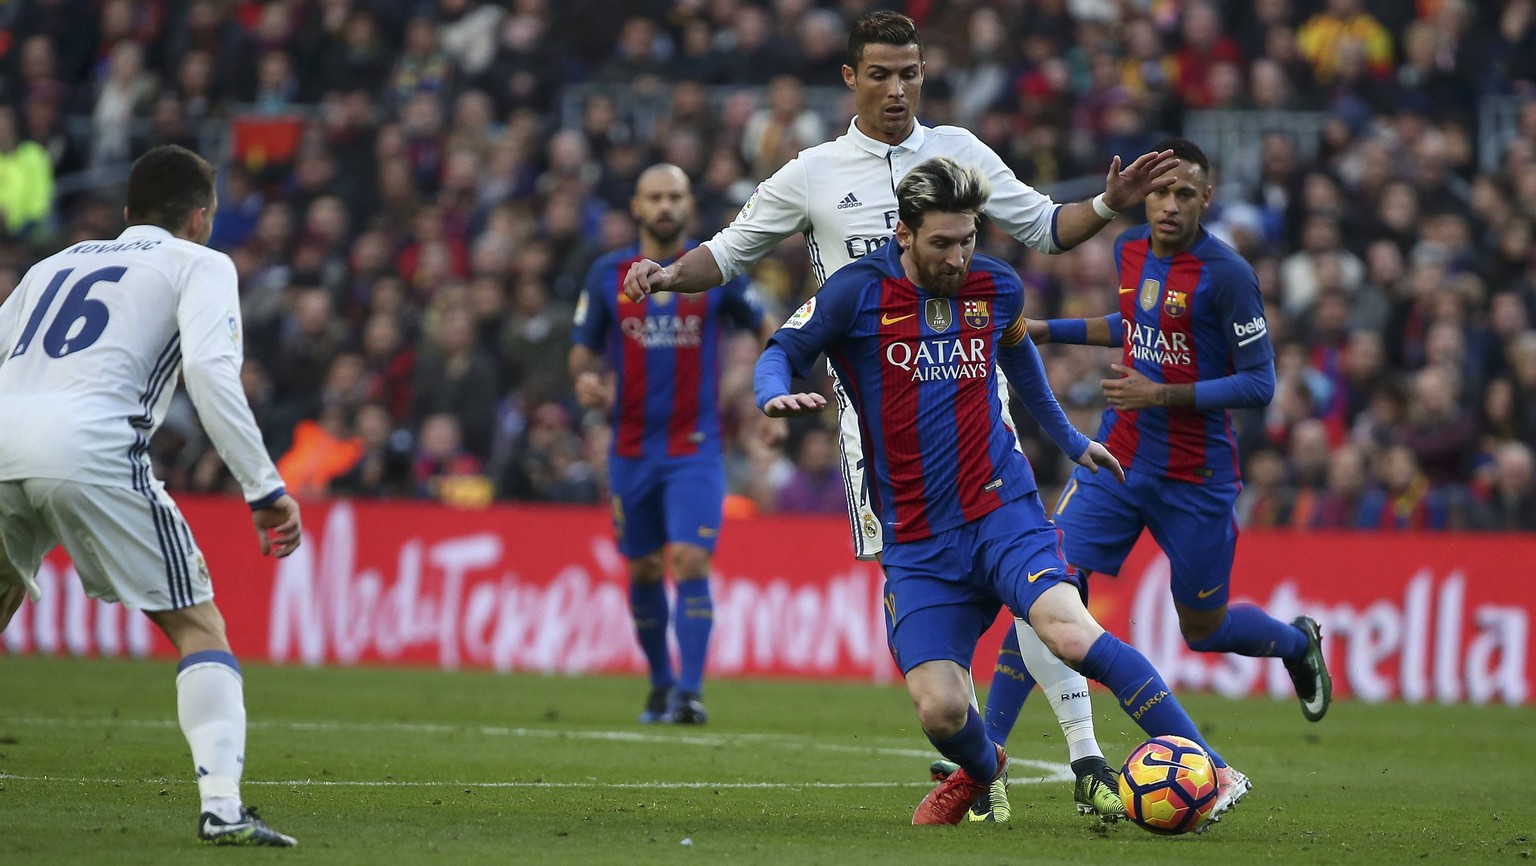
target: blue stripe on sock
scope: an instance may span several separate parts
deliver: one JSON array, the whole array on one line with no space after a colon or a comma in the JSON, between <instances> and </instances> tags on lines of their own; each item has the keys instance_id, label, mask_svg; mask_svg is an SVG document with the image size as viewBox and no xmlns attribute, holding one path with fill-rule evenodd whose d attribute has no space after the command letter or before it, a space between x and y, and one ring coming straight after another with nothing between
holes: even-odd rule
<instances>
[{"instance_id":1,"label":"blue stripe on sock","mask_svg":"<svg viewBox=\"0 0 1536 866\"><path fill-rule=\"evenodd\" d=\"M178 664L177 671L179 673L194 665L207 663L222 664L232 669L235 673L240 674L240 669L238 661L232 653L216 650L206 650L192 653L183 657Z\"/></svg>"}]
</instances>

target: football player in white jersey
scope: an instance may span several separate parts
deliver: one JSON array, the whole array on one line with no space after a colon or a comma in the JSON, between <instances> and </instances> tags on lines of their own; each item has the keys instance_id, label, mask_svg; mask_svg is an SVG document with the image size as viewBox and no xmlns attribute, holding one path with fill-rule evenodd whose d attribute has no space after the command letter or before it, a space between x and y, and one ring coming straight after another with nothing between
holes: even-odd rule
<instances>
[{"instance_id":1,"label":"football player in white jersey","mask_svg":"<svg viewBox=\"0 0 1536 866\"><path fill-rule=\"evenodd\" d=\"M44 556L58 543L66 547L88 595L144 611L181 654L176 681L178 720L191 750L201 801L196 835L208 843L288 847L297 842L265 824L239 797L246 731L242 678L214 600L206 563L176 505L151 472L147 446L165 417L179 373L214 446L244 490L262 553L285 557L300 544L300 513L268 455L241 386L242 336L235 267L229 257L206 247L217 206L213 168L197 154L175 145L153 148L134 164L127 187L126 228L117 239L78 242L32 267L0 309L0 443L0 631L27 597L40 597L36 574Z\"/></svg>"},{"instance_id":2,"label":"football player in white jersey","mask_svg":"<svg viewBox=\"0 0 1536 866\"><path fill-rule=\"evenodd\" d=\"M818 280L893 241L897 210L895 189L907 171L933 156L946 156L981 169L993 191L986 215L1031 249L1056 254L1085 241L1152 192L1173 182L1167 173L1178 165L1171 152L1146 153L1125 167L1116 156L1108 172L1105 191L1090 201L1061 205L1017 179L999 156L967 130L955 126L925 127L915 119L924 75L921 38L911 18L894 12L874 12L858 20L850 32L847 64L842 67L843 82L854 92L857 114L842 137L805 150L757 187L735 220L713 238L667 267L646 259L631 266L623 288L634 299L655 291L700 292L740 274L791 234L804 233ZM1016 621L1023 662L1051 703L1066 736L1077 780L1075 795L1080 811L1113 818L1125 813L1111 772L1094 735L1086 680L1050 653L1023 620ZM881 547L879 523L869 504L857 418L842 387L833 376L839 411L841 454L855 553L861 559L878 559ZM1007 820L1009 809L1001 782L972 812L973 820ZM999 386L1005 409L1008 405L1007 385L999 370Z\"/></svg>"}]
</instances>

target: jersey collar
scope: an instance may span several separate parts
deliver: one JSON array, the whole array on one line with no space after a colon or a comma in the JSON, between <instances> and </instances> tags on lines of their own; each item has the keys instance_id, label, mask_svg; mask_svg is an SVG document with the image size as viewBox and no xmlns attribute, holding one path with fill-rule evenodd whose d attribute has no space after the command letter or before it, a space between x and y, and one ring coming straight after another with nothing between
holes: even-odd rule
<instances>
[{"instance_id":1,"label":"jersey collar","mask_svg":"<svg viewBox=\"0 0 1536 866\"><path fill-rule=\"evenodd\" d=\"M925 140L927 129L919 122L914 122L913 132L901 143L893 146L868 136L857 128L856 118L850 121L848 136L852 145L884 160L892 149L897 149L915 152L921 148Z\"/></svg>"},{"instance_id":2,"label":"jersey collar","mask_svg":"<svg viewBox=\"0 0 1536 866\"><path fill-rule=\"evenodd\" d=\"M172 233L158 226L142 224L126 227L120 235L118 239L143 237L165 239L173 238Z\"/></svg>"}]
</instances>

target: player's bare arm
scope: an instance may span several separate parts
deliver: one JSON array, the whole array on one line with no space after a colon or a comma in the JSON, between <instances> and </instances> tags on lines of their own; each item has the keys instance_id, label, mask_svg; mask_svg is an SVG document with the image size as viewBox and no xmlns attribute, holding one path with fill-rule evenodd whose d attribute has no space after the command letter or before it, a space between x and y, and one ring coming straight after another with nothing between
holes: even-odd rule
<instances>
[{"instance_id":1,"label":"player's bare arm","mask_svg":"<svg viewBox=\"0 0 1536 866\"><path fill-rule=\"evenodd\" d=\"M1180 164L1171 151L1145 153L1123 168L1119 155L1114 158L1106 178L1105 192L1092 200L1064 205L1057 214L1057 236L1062 247L1072 248L1095 235L1121 212L1130 209L1140 203L1153 192L1170 186L1175 180L1168 174Z\"/></svg>"},{"instance_id":2,"label":"player's bare arm","mask_svg":"<svg viewBox=\"0 0 1536 866\"><path fill-rule=\"evenodd\" d=\"M1154 407L1186 406L1193 407L1195 403L1195 383L1170 384L1154 382L1135 370L1119 364L1111 364L1111 370L1119 378L1106 378L1100 382L1109 405L1118 410L1128 411Z\"/></svg>"},{"instance_id":3,"label":"player's bare arm","mask_svg":"<svg viewBox=\"0 0 1536 866\"><path fill-rule=\"evenodd\" d=\"M699 293L720 285L723 281L723 276L712 254L702 245L689 251L670 265L664 267L650 259L642 259L631 266L624 279L623 288L629 300L638 301L657 291L668 291L684 293Z\"/></svg>"},{"instance_id":4,"label":"player's bare arm","mask_svg":"<svg viewBox=\"0 0 1536 866\"><path fill-rule=\"evenodd\" d=\"M763 411L769 418L781 418L798 417L816 414L825 409L828 401L822 394L810 392L803 392L794 394L783 394L770 399L763 406Z\"/></svg>"}]
</instances>

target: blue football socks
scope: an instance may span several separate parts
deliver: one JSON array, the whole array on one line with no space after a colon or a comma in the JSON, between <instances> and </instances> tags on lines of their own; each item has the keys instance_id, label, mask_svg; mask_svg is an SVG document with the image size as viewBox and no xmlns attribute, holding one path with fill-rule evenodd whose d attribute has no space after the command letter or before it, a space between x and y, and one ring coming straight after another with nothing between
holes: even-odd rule
<instances>
[{"instance_id":1,"label":"blue football socks","mask_svg":"<svg viewBox=\"0 0 1536 866\"><path fill-rule=\"evenodd\" d=\"M982 719L974 707L969 707L967 722L958 733L944 740L935 739L932 735L928 735L930 741L940 754L962 767L973 780L985 783L989 783L998 772L997 751L992 741L987 737Z\"/></svg>"},{"instance_id":2,"label":"blue football socks","mask_svg":"<svg viewBox=\"0 0 1536 866\"><path fill-rule=\"evenodd\" d=\"M643 584L631 582L630 591L631 612L635 625L637 637L649 665L651 673L652 688L671 687L674 681L667 639L667 630L669 613L664 584L660 582Z\"/></svg>"},{"instance_id":3,"label":"blue football socks","mask_svg":"<svg viewBox=\"0 0 1536 866\"><path fill-rule=\"evenodd\" d=\"M680 673L677 684L679 691L696 694L700 693L706 661L709 639L713 623L713 611L708 576L677 581L677 609L675 619L675 629L680 652Z\"/></svg>"},{"instance_id":4,"label":"blue football socks","mask_svg":"<svg viewBox=\"0 0 1536 866\"><path fill-rule=\"evenodd\" d=\"M1218 767L1226 766L1218 754L1210 748L1158 672L1141 653L1105 631L1092 645L1081 664L1081 673L1110 689L1123 709L1149 736L1174 735L1193 740L1206 750Z\"/></svg>"},{"instance_id":5,"label":"blue football socks","mask_svg":"<svg viewBox=\"0 0 1536 866\"><path fill-rule=\"evenodd\" d=\"M1190 643L1190 648L1200 652L1231 653L1253 657L1275 657L1291 660L1299 660L1308 648L1307 637L1299 628L1271 617L1260 608L1250 604L1233 604L1228 609L1228 615L1217 630L1202 640Z\"/></svg>"},{"instance_id":6,"label":"blue football socks","mask_svg":"<svg viewBox=\"0 0 1536 866\"><path fill-rule=\"evenodd\" d=\"M1009 628L999 653L990 687L987 694L985 710L985 731L988 739L1000 745L1005 744L1027 698L1036 685L1036 681L1026 668L1020 651L1017 628Z\"/></svg>"}]
</instances>

